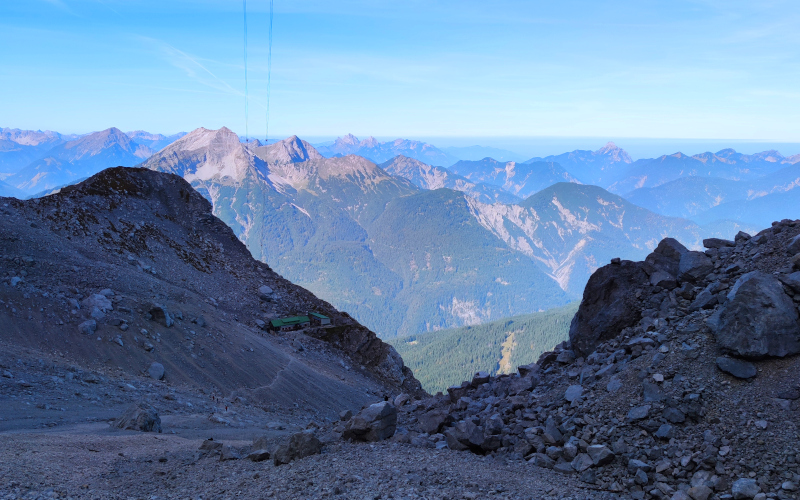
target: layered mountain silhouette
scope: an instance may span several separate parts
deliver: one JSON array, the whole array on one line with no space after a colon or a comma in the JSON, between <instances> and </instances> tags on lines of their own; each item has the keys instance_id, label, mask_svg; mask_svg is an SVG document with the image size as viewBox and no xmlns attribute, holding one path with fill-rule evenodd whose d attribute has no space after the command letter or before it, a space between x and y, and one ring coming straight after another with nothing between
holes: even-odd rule
<instances>
[{"instance_id":1,"label":"layered mountain silhouette","mask_svg":"<svg viewBox=\"0 0 800 500\"><path fill-rule=\"evenodd\" d=\"M156 134L141 130L128 132L126 135L132 140L138 144L146 146L153 151L159 151L176 140L186 135L186 133L182 132L168 136L161 134Z\"/></svg>"},{"instance_id":2,"label":"layered mountain silhouette","mask_svg":"<svg viewBox=\"0 0 800 500\"><path fill-rule=\"evenodd\" d=\"M132 166L151 155L152 151L145 146L139 145L118 129L112 128L99 132L93 133L59 145L50 150L45 157L35 161L7 179L7 183L23 191L34 192L57 187L78 179L88 177L110 166Z\"/></svg>"},{"instance_id":3,"label":"layered mountain silhouette","mask_svg":"<svg viewBox=\"0 0 800 500\"><path fill-rule=\"evenodd\" d=\"M497 186L523 199L547 187L559 182L580 182L557 163L546 161L539 161L528 163L500 162L491 158L485 158L479 161L459 161L450 167L451 171L477 183L484 183Z\"/></svg>"},{"instance_id":4,"label":"layered mountain silhouette","mask_svg":"<svg viewBox=\"0 0 800 500\"><path fill-rule=\"evenodd\" d=\"M319 153L326 157L341 156L353 154L367 158L376 163L381 163L387 161L396 156L401 155L419 160L431 165L444 166L452 165L459 159L448 154L432 145L418 141L403 139L397 139L393 141L380 142L373 137L361 140L350 133L343 137L337 138L333 144L319 148Z\"/></svg>"},{"instance_id":5,"label":"layered mountain silhouette","mask_svg":"<svg viewBox=\"0 0 800 500\"><path fill-rule=\"evenodd\" d=\"M418 187L428 190L443 188L464 192L481 201L488 202L515 203L521 199L499 187L483 183L475 183L464 177L453 173L448 168L432 166L415 159L399 155L398 156L379 165L390 174L408 179Z\"/></svg>"},{"instance_id":6,"label":"layered mountain silhouette","mask_svg":"<svg viewBox=\"0 0 800 500\"><path fill-rule=\"evenodd\" d=\"M552 162L557 163L568 172L584 183L605 186L617 178L621 173L626 171L633 161L628 153L611 141L597 151L581 150L576 150L558 155L553 155L542 158L536 157L529 159L524 163Z\"/></svg>"},{"instance_id":7,"label":"layered mountain silhouette","mask_svg":"<svg viewBox=\"0 0 800 500\"><path fill-rule=\"evenodd\" d=\"M0 174L12 174L39 158L53 147L66 141L60 133L49 131L34 131L5 128L1 128L0 133Z\"/></svg>"}]
</instances>

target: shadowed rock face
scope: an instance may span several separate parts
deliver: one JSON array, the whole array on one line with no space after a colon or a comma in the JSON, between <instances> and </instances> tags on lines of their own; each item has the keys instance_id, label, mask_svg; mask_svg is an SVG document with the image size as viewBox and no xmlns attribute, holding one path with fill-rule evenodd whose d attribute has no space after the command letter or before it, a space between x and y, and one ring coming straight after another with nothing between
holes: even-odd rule
<instances>
[{"instance_id":1,"label":"shadowed rock face","mask_svg":"<svg viewBox=\"0 0 800 500\"><path fill-rule=\"evenodd\" d=\"M638 323L641 318L642 304L634 295L635 290L649 279L642 262L623 261L618 264L609 264L597 270L589 279L579 309L571 323L569 337L576 354L585 356L592 352L598 343L611 338L616 337L621 330Z\"/></svg>"},{"instance_id":2,"label":"shadowed rock face","mask_svg":"<svg viewBox=\"0 0 800 500\"><path fill-rule=\"evenodd\" d=\"M800 353L800 325L794 303L784 292L781 282L776 278L759 271L753 271L740 277L728 295L728 300L708 321L720 347L740 357L754 359L766 357L784 357L788 355Z\"/></svg>"},{"instance_id":3,"label":"shadowed rock face","mask_svg":"<svg viewBox=\"0 0 800 500\"><path fill-rule=\"evenodd\" d=\"M343 408L358 408L378 394L420 393L419 384L393 348L344 313L273 272L266 264L256 261L228 226L212 215L211 204L179 176L135 168L111 168L54 195L27 201L3 198L0 204L0 254L3 258L26 263L12 286L0 286L0 300L16 303L33 296L36 322L14 315L9 307L0 309L0 341L35 349L57 350L77 364L108 364L134 374L144 373L155 361L165 369L168 382L208 388L261 402L291 405L301 399L319 410L335 414ZM278 335L264 333L256 322L313 311L332 319L333 327L310 327L301 332ZM292 348L289 341L298 335L305 348L302 353ZM259 289L266 286L273 292L270 301L264 301Z\"/></svg>"}]
</instances>

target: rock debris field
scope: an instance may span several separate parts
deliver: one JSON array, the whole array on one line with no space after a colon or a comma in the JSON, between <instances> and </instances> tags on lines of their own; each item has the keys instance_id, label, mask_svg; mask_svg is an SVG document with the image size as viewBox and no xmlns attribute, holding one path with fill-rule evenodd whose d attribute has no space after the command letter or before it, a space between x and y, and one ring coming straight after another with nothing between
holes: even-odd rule
<instances>
[{"instance_id":1,"label":"rock debris field","mask_svg":"<svg viewBox=\"0 0 800 500\"><path fill-rule=\"evenodd\" d=\"M704 251L692 251L668 237L642 262L615 260L593 273L570 329L570 339L514 374L495 377L482 373L442 394L426 395L394 350L348 316L254 261L229 229L212 215L210 204L176 176L137 169L111 169L39 201L0 200L0 498L234 498L617 499L723 500L800 498L800 314L800 221L780 221L756 235L740 233L732 240L708 239ZM334 324L281 333L264 330L270 319L313 311L328 315Z\"/></svg>"}]
</instances>

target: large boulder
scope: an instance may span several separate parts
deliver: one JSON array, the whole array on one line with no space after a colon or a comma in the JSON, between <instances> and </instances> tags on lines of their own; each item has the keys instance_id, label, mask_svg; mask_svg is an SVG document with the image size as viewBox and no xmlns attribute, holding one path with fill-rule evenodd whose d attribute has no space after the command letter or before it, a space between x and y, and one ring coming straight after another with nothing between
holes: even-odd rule
<instances>
[{"instance_id":1,"label":"large boulder","mask_svg":"<svg viewBox=\"0 0 800 500\"><path fill-rule=\"evenodd\" d=\"M165 369L162 364L157 362L153 362L148 369L148 373L149 377L158 380L162 380L165 375Z\"/></svg>"},{"instance_id":2,"label":"large boulder","mask_svg":"<svg viewBox=\"0 0 800 500\"><path fill-rule=\"evenodd\" d=\"M646 257L645 262L649 265L656 269L667 273L675 277L678 275L681 256L689 250L674 238L665 238L659 244L653 252Z\"/></svg>"},{"instance_id":3,"label":"large boulder","mask_svg":"<svg viewBox=\"0 0 800 500\"><path fill-rule=\"evenodd\" d=\"M585 288L582 301L570 327L569 336L572 348L578 356L586 356L592 352L599 343L617 336L622 329L635 325L641 320L642 302L636 298L635 293L637 289L647 284L649 279L645 269L645 264L640 262L622 261L618 264L612 264L602 267L593 273Z\"/></svg>"},{"instance_id":4,"label":"large boulder","mask_svg":"<svg viewBox=\"0 0 800 500\"><path fill-rule=\"evenodd\" d=\"M694 251L687 251L681 257L679 267L678 279L683 282L688 282L693 283L703 279L714 270L714 266L711 260L705 253Z\"/></svg>"},{"instance_id":5,"label":"large boulder","mask_svg":"<svg viewBox=\"0 0 800 500\"><path fill-rule=\"evenodd\" d=\"M397 409L388 402L381 402L369 406L361 411L348 422L342 438L359 441L369 441L371 442L384 440L393 436L396 430L397 424Z\"/></svg>"},{"instance_id":6,"label":"large boulder","mask_svg":"<svg viewBox=\"0 0 800 500\"><path fill-rule=\"evenodd\" d=\"M288 464L294 460L303 458L321 453L322 447L322 443L314 434L312 430L308 430L294 434L279 444L272 455L274 465Z\"/></svg>"},{"instance_id":7,"label":"large boulder","mask_svg":"<svg viewBox=\"0 0 800 500\"><path fill-rule=\"evenodd\" d=\"M157 412L154 407L141 401L140 403L131 405L120 418L116 420L114 426L121 429L162 433L161 420Z\"/></svg>"},{"instance_id":8,"label":"large boulder","mask_svg":"<svg viewBox=\"0 0 800 500\"><path fill-rule=\"evenodd\" d=\"M736 356L753 359L769 357L780 357L800 353L800 325L797 311L792 300L784 292L783 286L777 278L759 271L753 271L740 277L727 295L727 300L708 320L708 324L715 336L720 347Z\"/></svg>"}]
</instances>

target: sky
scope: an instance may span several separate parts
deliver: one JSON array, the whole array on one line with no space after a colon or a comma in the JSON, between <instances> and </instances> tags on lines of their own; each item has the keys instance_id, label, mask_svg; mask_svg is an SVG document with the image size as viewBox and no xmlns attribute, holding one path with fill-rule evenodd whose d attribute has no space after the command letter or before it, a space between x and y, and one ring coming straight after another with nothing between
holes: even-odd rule
<instances>
[{"instance_id":1,"label":"sky","mask_svg":"<svg viewBox=\"0 0 800 500\"><path fill-rule=\"evenodd\" d=\"M587 1L355 0L274 0L274 11L269 136L334 137L350 132L360 136L424 138L472 138L511 137L596 138L596 148L609 139L671 139L800 143L800 2L791 1L685 0ZM266 132L269 0L248 0L248 116L245 120L244 9L239 0L27 0L0 4L0 126L82 133L111 127L165 133L226 126L240 134L263 138Z\"/></svg>"}]
</instances>

